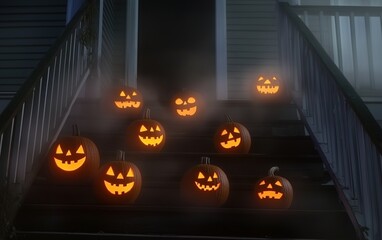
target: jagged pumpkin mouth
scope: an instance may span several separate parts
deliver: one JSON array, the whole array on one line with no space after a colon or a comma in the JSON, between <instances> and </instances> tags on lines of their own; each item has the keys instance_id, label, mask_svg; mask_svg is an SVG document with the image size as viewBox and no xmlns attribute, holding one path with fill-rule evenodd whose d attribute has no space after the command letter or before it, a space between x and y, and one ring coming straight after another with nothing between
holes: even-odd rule
<instances>
[{"instance_id":1,"label":"jagged pumpkin mouth","mask_svg":"<svg viewBox=\"0 0 382 240\"><path fill-rule=\"evenodd\" d=\"M116 195L120 195L125 194L129 192L130 192L134 185L134 182L132 182L124 184L118 184L114 183L114 184L109 182L105 180L104 179L104 184L106 188L111 194Z\"/></svg>"},{"instance_id":2,"label":"jagged pumpkin mouth","mask_svg":"<svg viewBox=\"0 0 382 240\"><path fill-rule=\"evenodd\" d=\"M265 198L272 199L281 199L283 195L283 193L269 190L267 191L259 192L258 195L260 199L267 199Z\"/></svg>"},{"instance_id":3,"label":"jagged pumpkin mouth","mask_svg":"<svg viewBox=\"0 0 382 240\"><path fill-rule=\"evenodd\" d=\"M145 145L148 146L152 146L154 147L162 143L163 139L163 135L158 136L160 137L151 137L145 136L147 137L139 136L140 141Z\"/></svg>"},{"instance_id":4,"label":"jagged pumpkin mouth","mask_svg":"<svg viewBox=\"0 0 382 240\"><path fill-rule=\"evenodd\" d=\"M119 108L139 108L141 103L140 101L114 101L115 105Z\"/></svg>"},{"instance_id":5,"label":"jagged pumpkin mouth","mask_svg":"<svg viewBox=\"0 0 382 240\"><path fill-rule=\"evenodd\" d=\"M195 180L195 185L196 185L198 189L205 191L217 191L215 190L219 189L220 185L220 183L218 183L215 185L208 185L202 184L196 181Z\"/></svg>"},{"instance_id":6,"label":"jagged pumpkin mouth","mask_svg":"<svg viewBox=\"0 0 382 240\"><path fill-rule=\"evenodd\" d=\"M54 158L55 162L58 168L59 167L61 169L65 171L74 171L78 169L85 163L86 157L81 158L77 160L62 160L55 157Z\"/></svg>"},{"instance_id":7,"label":"jagged pumpkin mouth","mask_svg":"<svg viewBox=\"0 0 382 240\"><path fill-rule=\"evenodd\" d=\"M178 114L178 115L183 116L191 116L195 114L197 110L197 106L192 107L187 109L178 109L176 110Z\"/></svg>"}]
</instances>

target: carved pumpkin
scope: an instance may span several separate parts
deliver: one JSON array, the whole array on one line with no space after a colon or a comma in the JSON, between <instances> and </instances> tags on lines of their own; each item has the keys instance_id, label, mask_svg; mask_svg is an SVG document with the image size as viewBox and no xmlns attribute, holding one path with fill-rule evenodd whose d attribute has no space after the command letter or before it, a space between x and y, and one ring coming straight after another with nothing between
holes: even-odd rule
<instances>
[{"instance_id":1,"label":"carved pumpkin","mask_svg":"<svg viewBox=\"0 0 382 240\"><path fill-rule=\"evenodd\" d=\"M147 151L156 152L161 151L165 144L166 136L164 127L157 121L150 119L150 109L147 109L144 118L136 120L129 125L127 129L127 145L129 149L137 151Z\"/></svg>"},{"instance_id":2,"label":"carved pumpkin","mask_svg":"<svg viewBox=\"0 0 382 240\"><path fill-rule=\"evenodd\" d=\"M114 105L117 109L124 110L136 111L136 112L141 110L143 105L143 98L141 93L135 88L124 86L125 87L120 87L115 89L114 88L112 92L113 94L113 101Z\"/></svg>"},{"instance_id":3,"label":"carved pumpkin","mask_svg":"<svg viewBox=\"0 0 382 240\"><path fill-rule=\"evenodd\" d=\"M274 172L280 169L277 167L272 167L269 171L268 176L261 179L256 183L255 188L255 198L257 203L260 207L267 208L289 208L292 202L293 198L293 190L292 186L289 181L285 178L280 176L275 176Z\"/></svg>"},{"instance_id":4,"label":"carved pumpkin","mask_svg":"<svg viewBox=\"0 0 382 240\"><path fill-rule=\"evenodd\" d=\"M201 98L198 94L194 93L180 92L182 93L177 94L173 99L173 108L176 115L182 118L190 118L196 116L200 110L201 106Z\"/></svg>"},{"instance_id":5,"label":"carved pumpkin","mask_svg":"<svg viewBox=\"0 0 382 240\"><path fill-rule=\"evenodd\" d=\"M95 191L99 199L103 202L110 204L124 204L133 203L139 195L141 190L141 174L137 166L131 162L125 161L124 155L125 156L124 152L120 152L117 157L115 161L106 162L100 169L96 178L94 186Z\"/></svg>"},{"instance_id":6,"label":"carved pumpkin","mask_svg":"<svg viewBox=\"0 0 382 240\"><path fill-rule=\"evenodd\" d=\"M55 141L51 148L49 156L49 167L52 178L58 181L67 182L83 182L90 181L97 173L99 166L100 158L98 149L94 142L87 138L80 136L78 128L75 124L73 127L73 136L62 137Z\"/></svg>"},{"instance_id":7,"label":"carved pumpkin","mask_svg":"<svg viewBox=\"0 0 382 240\"><path fill-rule=\"evenodd\" d=\"M181 184L181 195L185 201L194 205L215 206L219 206L223 205L226 201L228 197L229 193L229 183L228 179L226 175L222 169L215 165L210 164L210 160L207 156L202 158L202 163L195 166L190 169L186 173L183 177Z\"/></svg>"},{"instance_id":8,"label":"carved pumpkin","mask_svg":"<svg viewBox=\"0 0 382 240\"><path fill-rule=\"evenodd\" d=\"M258 94L265 95L274 95L278 93L280 88L280 86L278 78L275 76L270 76L260 75L258 78L256 83L255 84L256 90Z\"/></svg>"},{"instance_id":9,"label":"carved pumpkin","mask_svg":"<svg viewBox=\"0 0 382 240\"><path fill-rule=\"evenodd\" d=\"M243 125L237 122L233 122L231 118L227 115L227 122L220 125L216 131L214 139L215 147L218 152L225 153L248 153L250 149L251 145L251 137L249 132L247 128Z\"/></svg>"}]
</instances>

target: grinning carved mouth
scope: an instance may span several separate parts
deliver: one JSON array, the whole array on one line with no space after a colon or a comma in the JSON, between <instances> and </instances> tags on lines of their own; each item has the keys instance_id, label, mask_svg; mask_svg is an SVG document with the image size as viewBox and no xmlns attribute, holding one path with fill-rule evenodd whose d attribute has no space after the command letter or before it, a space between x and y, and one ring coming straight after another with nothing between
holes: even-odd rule
<instances>
[{"instance_id":1,"label":"grinning carved mouth","mask_svg":"<svg viewBox=\"0 0 382 240\"><path fill-rule=\"evenodd\" d=\"M220 183L219 183L215 185L206 185L199 183L195 181L195 183L198 189L205 191L210 191L214 190L215 191L220 187Z\"/></svg>"},{"instance_id":2,"label":"grinning carved mouth","mask_svg":"<svg viewBox=\"0 0 382 240\"><path fill-rule=\"evenodd\" d=\"M265 94L274 94L278 92L279 88L279 86L257 86L258 93L259 92Z\"/></svg>"},{"instance_id":3,"label":"grinning carved mouth","mask_svg":"<svg viewBox=\"0 0 382 240\"><path fill-rule=\"evenodd\" d=\"M119 108L129 108L133 107L134 108L138 108L140 106L141 102L135 101L115 101L115 105Z\"/></svg>"},{"instance_id":4,"label":"grinning carved mouth","mask_svg":"<svg viewBox=\"0 0 382 240\"><path fill-rule=\"evenodd\" d=\"M158 145L162 142L163 138L163 135L162 135L158 137L147 137L147 136L145 137L139 136L140 141L145 145L148 146L152 146L154 147Z\"/></svg>"},{"instance_id":5,"label":"grinning carved mouth","mask_svg":"<svg viewBox=\"0 0 382 240\"><path fill-rule=\"evenodd\" d=\"M195 114L197 110L197 106L195 106L188 109L186 109L180 110L182 109L177 109L177 113L181 116L191 116Z\"/></svg>"},{"instance_id":6,"label":"grinning carved mouth","mask_svg":"<svg viewBox=\"0 0 382 240\"><path fill-rule=\"evenodd\" d=\"M241 140L240 136L239 138L234 139L226 141L227 142L222 142L220 143L222 147L228 149L230 148L239 146L241 141Z\"/></svg>"},{"instance_id":7,"label":"grinning carved mouth","mask_svg":"<svg viewBox=\"0 0 382 240\"><path fill-rule=\"evenodd\" d=\"M65 171L74 171L80 168L84 163L86 159L86 157L84 157L78 160L62 160L55 158L54 159L57 166L61 169Z\"/></svg>"},{"instance_id":8,"label":"grinning carved mouth","mask_svg":"<svg viewBox=\"0 0 382 240\"><path fill-rule=\"evenodd\" d=\"M120 195L128 193L133 187L134 186L134 182L129 183L125 184L113 184L105 180L104 179L104 183L107 190L111 193L115 195Z\"/></svg>"},{"instance_id":9,"label":"grinning carved mouth","mask_svg":"<svg viewBox=\"0 0 382 240\"><path fill-rule=\"evenodd\" d=\"M272 198L275 199L281 199L281 198L283 195L283 193L277 192L277 193L274 191L263 191L262 193L258 193L258 195L260 198L261 199L267 198L272 199Z\"/></svg>"}]
</instances>

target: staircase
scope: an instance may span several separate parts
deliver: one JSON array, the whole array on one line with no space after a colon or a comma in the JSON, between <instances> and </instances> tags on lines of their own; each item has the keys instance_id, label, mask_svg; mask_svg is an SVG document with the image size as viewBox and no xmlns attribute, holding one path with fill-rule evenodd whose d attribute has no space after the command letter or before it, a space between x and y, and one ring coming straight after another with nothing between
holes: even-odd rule
<instances>
[{"instance_id":1,"label":"staircase","mask_svg":"<svg viewBox=\"0 0 382 240\"><path fill-rule=\"evenodd\" d=\"M0 112L4 109L15 94L46 54L56 39L63 31L66 25L66 14L67 0L54 0L56 1L42 0L33 1L25 0L18 0L16 1L0 1L0 84L1 88L0 93Z\"/></svg>"},{"instance_id":2,"label":"staircase","mask_svg":"<svg viewBox=\"0 0 382 240\"><path fill-rule=\"evenodd\" d=\"M151 118L163 123L167 136L166 144L161 153L126 152L126 158L137 165L142 175L142 191L136 202L129 205L104 205L99 203L94 196L91 185L83 184L52 184L43 165L19 211L14 224L16 239L211 239L327 239L346 240L357 239L354 229L346 212L315 148L310 137L305 135L303 122L299 120L295 105L288 102L272 104L264 104L245 101L220 101L215 103L213 110L206 111L203 117L193 121L182 122L174 118L169 109L154 102L146 104L151 107ZM91 138L99 147L102 162L114 159L117 149L125 149L125 127L134 119L108 114L102 110L101 102L78 99L60 135L71 135L71 124L77 123L81 130L81 135ZM191 206L183 202L179 194L179 184L184 173L193 166L199 163L202 156L211 157L211 163L220 166L226 173L230 182L230 192L227 202L221 207L199 207ZM294 199L290 209L265 209L255 206L253 200L253 188L258 179L265 177L271 166L279 166L279 175L289 179L294 189ZM252 146L249 154L217 154L213 145L213 136L219 124L225 121L226 112L235 121L240 122L248 128L252 137Z\"/></svg>"}]
</instances>

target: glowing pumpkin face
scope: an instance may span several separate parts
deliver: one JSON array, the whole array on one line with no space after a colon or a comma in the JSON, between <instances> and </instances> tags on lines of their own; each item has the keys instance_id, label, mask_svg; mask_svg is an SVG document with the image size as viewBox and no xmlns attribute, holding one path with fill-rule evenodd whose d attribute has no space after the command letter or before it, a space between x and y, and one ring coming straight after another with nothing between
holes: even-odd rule
<instances>
[{"instance_id":1,"label":"glowing pumpkin face","mask_svg":"<svg viewBox=\"0 0 382 240\"><path fill-rule=\"evenodd\" d=\"M219 206L225 203L228 197L229 193L229 182L227 177L223 170L217 166L209 164L209 160L207 157L207 161L192 168L185 174L182 180L181 186L181 190L182 196L186 202L196 205Z\"/></svg>"},{"instance_id":2,"label":"glowing pumpkin face","mask_svg":"<svg viewBox=\"0 0 382 240\"><path fill-rule=\"evenodd\" d=\"M130 87L121 87L119 88L113 89L112 93L114 94L113 98L114 106L118 109L123 109L127 110L136 111L141 110L141 109L143 105L143 99L142 95L137 89Z\"/></svg>"},{"instance_id":3,"label":"glowing pumpkin face","mask_svg":"<svg viewBox=\"0 0 382 240\"><path fill-rule=\"evenodd\" d=\"M183 98L181 97L177 97L174 102L175 103L175 107L176 113L180 116L185 117L190 116L194 116L196 113L198 108L197 104L197 100L194 96L190 96L188 97Z\"/></svg>"},{"instance_id":4,"label":"glowing pumpkin face","mask_svg":"<svg viewBox=\"0 0 382 240\"><path fill-rule=\"evenodd\" d=\"M127 142L128 147L132 150L145 151L160 151L163 147L165 143L166 136L164 128L159 122L154 120L150 119L150 113L149 108L146 112L145 117L142 119L137 120L133 122L128 126L127 133L128 137Z\"/></svg>"},{"instance_id":5,"label":"glowing pumpkin face","mask_svg":"<svg viewBox=\"0 0 382 240\"><path fill-rule=\"evenodd\" d=\"M261 207L272 208L289 208L292 202L293 198L293 189L289 181L282 177L274 175L274 172L278 170L278 167L272 167L269 171L269 176L261 179L256 183L255 188L255 195L257 202Z\"/></svg>"},{"instance_id":6,"label":"glowing pumpkin face","mask_svg":"<svg viewBox=\"0 0 382 240\"><path fill-rule=\"evenodd\" d=\"M101 168L96 179L95 190L98 196L102 201L108 203L117 204L131 203L135 201L139 194L141 189L141 174L137 166L132 163L121 160L111 161L104 164Z\"/></svg>"},{"instance_id":7,"label":"glowing pumpkin face","mask_svg":"<svg viewBox=\"0 0 382 240\"><path fill-rule=\"evenodd\" d=\"M65 153L61 144L58 144L53 158L57 167L64 171L74 171L80 168L84 164L86 160L86 157L82 143L78 146L77 150L75 150L76 146L75 147L72 151L69 149L65 149Z\"/></svg>"},{"instance_id":8,"label":"glowing pumpkin face","mask_svg":"<svg viewBox=\"0 0 382 240\"><path fill-rule=\"evenodd\" d=\"M75 181L90 181L95 175L99 167L100 158L98 149L94 142L87 138L79 136L77 129L75 127L74 136L62 137L57 140L52 146L49 157L49 166L52 178L58 181L68 182Z\"/></svg>"},{"instance_id":9,"label":"glowing pumpkin face","mask_svg":"<svg viewBox=\"0 0 382 240\"><path fill-rule=\"evenodd\" d=\"M273 95L278 93L280 88L278 79L274 76L269 77L261 76L260 76L257 81L255 85L258 93L260 94L267 95Z\"/></svg>"},{"instance_id":10,"label":"glowing pumpkin face","mask_svg":"<svg viewBox=\"0 0 382 240\"><path fill-rule=\"evenodd\" d=\"M217 130L215 134L214 143L215 141L215 147L218 152L227 153L248 153L250 149L251 143L251 137L247 128L241 124L233 121L227 115L228 121L220 126Z\"/></svg>"}]
</instances>

